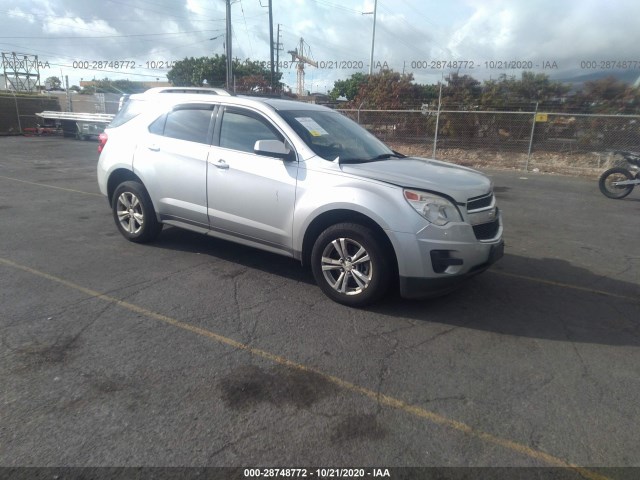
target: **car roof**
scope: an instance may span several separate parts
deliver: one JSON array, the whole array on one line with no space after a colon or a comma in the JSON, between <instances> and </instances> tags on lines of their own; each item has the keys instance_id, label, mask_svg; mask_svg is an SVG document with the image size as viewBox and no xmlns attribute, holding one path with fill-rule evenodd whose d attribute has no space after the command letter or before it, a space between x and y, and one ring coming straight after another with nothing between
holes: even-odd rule
<instances>
[{"instance_id":1,"label":"car roof","mask_svg":"<svg viewBox=\"0 0 640 480\"><path fill-rule=\"evenodd\" d=\"M266 105L277 111L311 110L324 111L332 111L331 109L323 106L293 100L277 98L240 95L233 95L222 89L190 87L161 87L148 90L143 93L131 95L129 100L155 101L160 101L164 104L175 104L187 102L220 102L230 105L249 106L259 104ZM164 95L167 93L171 93L171 95Z\"/></svg>"},{"instance_id":2,"label":"car roof","mask_svg":"<svg viewBox=\"0 0 640 480\"><path fill-rule=\"evenodd\" d=\"M261 101L266 104L271 106L276 110L311 110L326 111L331 109L327 107L310 103L303 102L295 100L280 99L268 98L262 98Z\"/></svg>"}]
</instances>

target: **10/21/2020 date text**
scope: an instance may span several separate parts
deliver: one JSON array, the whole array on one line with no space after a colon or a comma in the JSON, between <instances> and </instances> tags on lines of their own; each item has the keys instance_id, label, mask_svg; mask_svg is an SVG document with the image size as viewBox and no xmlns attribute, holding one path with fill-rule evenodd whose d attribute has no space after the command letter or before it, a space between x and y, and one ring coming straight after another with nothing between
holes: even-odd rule
<instances>
[{"instance_id":1,"label":"10/21/2020 date text","mask_svg":"<svg viewBox=\"0 0 640 480\"><path fill-rule=\"evenodd\" d=\"M412 70L479 70L483 69L494 70L556 70L560 66L554 61L542 61L536 62L529 60L494 61L448 60L414 60L405 65ZM178 60L154 60L146 61L124 60L79 60L72 62L72 69L93 70L168 70L174 68ZM319 60L310 65L322 70L363 70L368 68L368 62L363 60ZM298 66L299 61L279 61L274 63L274 67L281 69L288 69ZM599 66L597 62L582 61L581 68L613 68L608 66ZM376 61L374 66L375 70L386 70L391 68L387 62ZM271 62L265 61L257 61L251 62L244 62L255 64L265 69L271 68ZM634 66L624 66L628 68L638 68ZM623 62L628 65L635 62Z\"/></svg>"},{"instance_id":2,"label":"10/21/2020 date text","mask_svg":"<svg viewBox=\"0 0 640 480\"><path fill-rule=\"evenodd\" d=\"M346 478L350 479L355 478L391 478L390 470L386 468L245 468L243 471L243 478Z\"/></svg>"}]
</instances>

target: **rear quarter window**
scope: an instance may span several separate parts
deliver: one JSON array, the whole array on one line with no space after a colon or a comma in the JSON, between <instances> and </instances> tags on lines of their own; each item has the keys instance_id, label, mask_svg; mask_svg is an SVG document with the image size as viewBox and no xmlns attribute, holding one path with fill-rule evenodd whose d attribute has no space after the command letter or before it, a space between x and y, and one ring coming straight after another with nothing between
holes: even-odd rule
<instances>
[{"instance_id":1,"label":"rear quarter window","mask_svg":"<svg viewBox=\"0 0 640 480\"><path fill-rule=\"evenodd\" d=\"M109 125L108 128L113 128L118 127L128 122L143 112L145 102L141 100L130 99L123 105L122 109L118 112Z\"/></svg>"}]
</instances>

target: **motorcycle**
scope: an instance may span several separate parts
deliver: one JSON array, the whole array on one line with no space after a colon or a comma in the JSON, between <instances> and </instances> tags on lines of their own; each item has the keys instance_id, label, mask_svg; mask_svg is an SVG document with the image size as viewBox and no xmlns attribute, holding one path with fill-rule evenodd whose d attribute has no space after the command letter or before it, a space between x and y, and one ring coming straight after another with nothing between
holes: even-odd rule
<instances>
[{"instance_id":1,"label":"motorcycle","mask_svg":"<svg viewBox=\"0 0 640 480\"><path fill-rule=\"evenodd\" d=\"M628 162L628 168L618 166L608 169L600 176L599 183L600 191L609 198L616 199L620 199L625 197L631 193L635 185L640 185L640 153L625 151L617 151L613 153L620 155Z\"/></svg>"}]
</instances>

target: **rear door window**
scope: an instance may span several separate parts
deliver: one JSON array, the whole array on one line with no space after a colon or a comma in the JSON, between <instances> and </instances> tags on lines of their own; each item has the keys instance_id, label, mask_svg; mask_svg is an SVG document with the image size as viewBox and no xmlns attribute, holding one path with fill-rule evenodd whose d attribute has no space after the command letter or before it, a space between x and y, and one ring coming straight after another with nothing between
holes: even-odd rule
<instances>
[{"instance_id":1,"label":"rear door window","mask_svg":"<svg viewBox=\"0 0 640 480\"><path fill-rule=\"evenodd\" d=\"M171 138L205 144L210 144L211 134L212 134L211 125L213 105L188 105L177 107L169 113L163 115L154 121L149 127L149 132Z\"/></svg>"}]
</instances>

